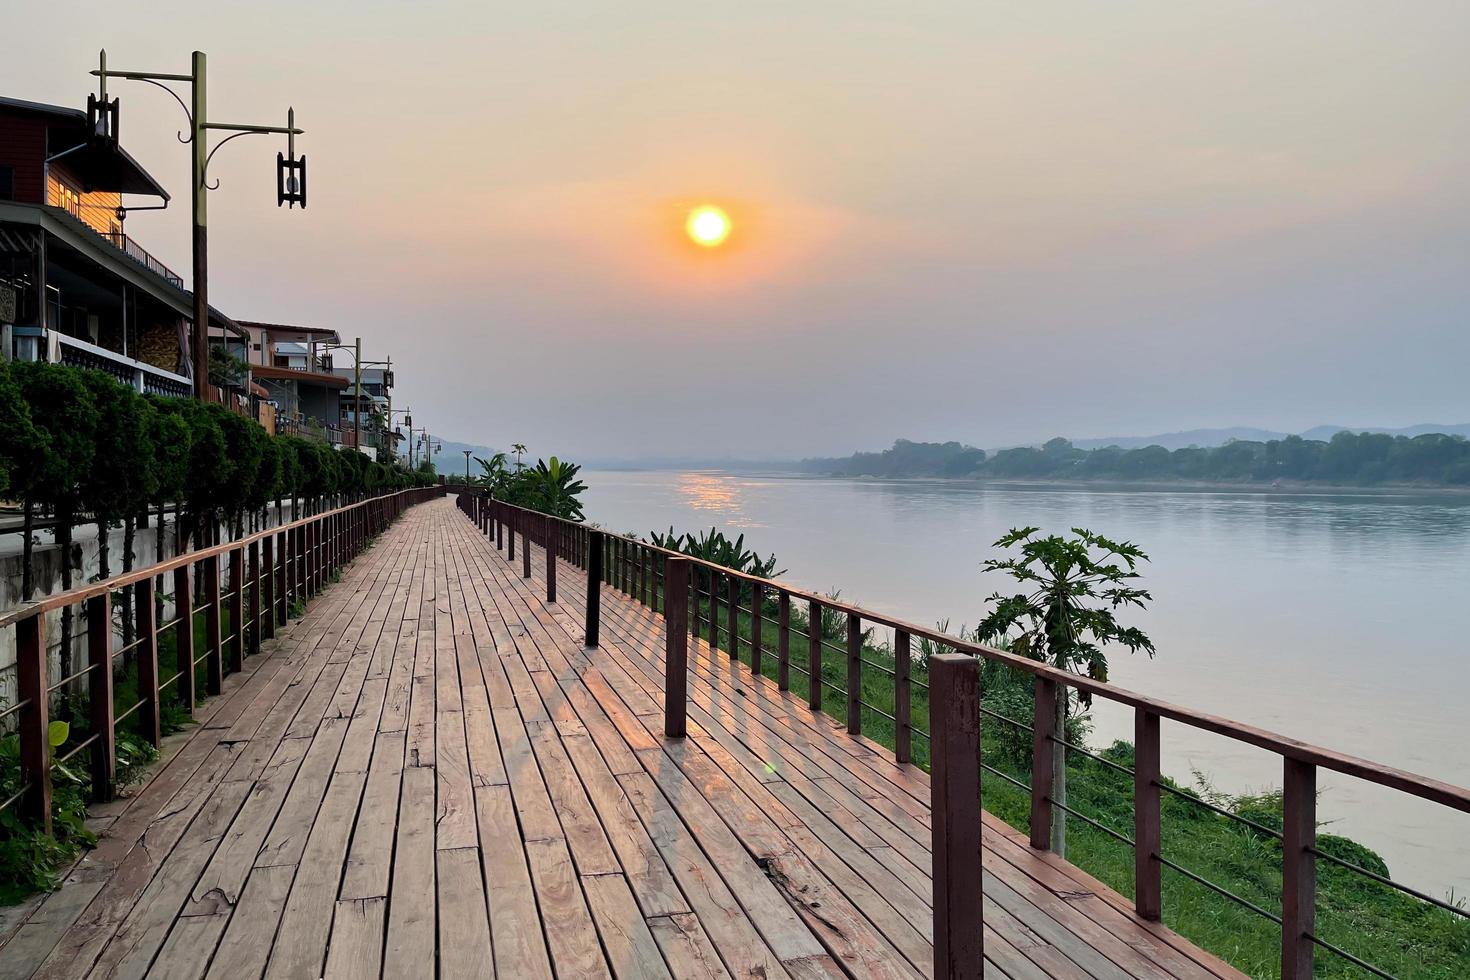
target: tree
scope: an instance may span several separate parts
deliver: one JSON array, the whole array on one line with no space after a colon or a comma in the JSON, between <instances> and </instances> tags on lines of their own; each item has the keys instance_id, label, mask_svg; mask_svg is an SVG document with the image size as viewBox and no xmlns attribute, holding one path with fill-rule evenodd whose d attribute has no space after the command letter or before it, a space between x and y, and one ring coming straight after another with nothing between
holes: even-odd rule
<instances>
[{"instance_id":1,"label":"tree","mask_svg":"<svg viewBox=\"0 0 1470 980\"><path fill-rule=\"evenodd\" d=\"M24 388L19 377L11 372L7 362L0 361L0 493L25 501L22 582L23 597L28 600L32 594L33 510L31 503L38 489L37 482L45 473L45 462L50 446L49 435L45 429L34 424Z\"/></svg>"},{"instance_id":2,"label":"tree","mask_svg":"<svg viewBox=\"0 0 1470 980\"><path fill-rule=\"evenodd\" d=\"M479 457L475 457L476 462L482 467L481 483L493 490L498 485L502 483L508 472L507 465L507 454L503 452L497 452L488 460Z\"/></svg>"},{"instance_id":3,"label":"tree","mask_svg":"<svg viewBox=\"0 0 1470 980\"><path fill-rule=\"evenodd\" d=\"M1154 656L1154 643L1137 628L1120 626L1114 612L1125 606L1145 607L1152 594L1131 584L1138 579L1137 564L1148 560L1146 553L1130 542L1115 542L1083 528L1072 528L1072 538L1058 535L1038 536L1038 527L1015 528L995 542L994 548L1019 548L1019 556L983 561L983 571L1006 573L1026 590L1009 596L993 593L988 600L994 607L977 627L977 635L985 644L1006 641L1013 652L1104 682L1109 678L1105 646L1113 644ZM1065 750L1053 752L1053 797L1058 806L1052 822L1052 850L1065 858L1065 827L1066 783ZM1067 685L1057 685L1057 729L1065 732L1072 695ZM1091 702L1086 696L1078 698L1083 706Z\"/></svg>"},{"instance_id":4,"label":"tree","mask_svg":"<svg viewBox=\"0 0 1470 980\"><path fill-rule=\"evenodd\" d=\"M512 450L515 454L516 458L516 471L519 472L523 466L521 459L522 455L528 451L524 444L517 442L512 445Z\"/></svg>"},{"instance_id":5,"label":"tree","mask_svg":"<svg viewBox=\"0 0 1470 980\"><path fill-rule=\"evenodd\" d=\"M29 570L32 546L31 523L35 504L50 505L56 522L55 538L62 551L62 585L68 591L72 586L72 556L73 526L79 498L79 487L93 463L96 441L97 411L82 371L44 362L15 362L10 369L30 409L33 420L47 431L49 449L36 458L24 499L26 515L24 563ZM62 610L60 667L63 676L71 675L72 606ZM29 589L24 589L23 599L30 600Z\"/></svg>"}]
</instances>

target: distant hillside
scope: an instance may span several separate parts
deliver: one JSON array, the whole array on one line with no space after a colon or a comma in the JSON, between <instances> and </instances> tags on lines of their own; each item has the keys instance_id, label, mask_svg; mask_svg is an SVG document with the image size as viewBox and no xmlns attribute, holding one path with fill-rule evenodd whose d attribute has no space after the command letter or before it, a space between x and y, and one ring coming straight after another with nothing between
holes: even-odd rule
<instances>
[{"instance_id":1,"label":"distant hillside","mask_svg":"<svg viewBox=\"0 0 1470 980\"><path fill-rule=\"evenodd\" d=\"M1140 448L1157 445L1170 450L1194 447L1207 448L1218 447L1235 440L1264 442L1283 439L1292 434L1308 440L1327 441L1338 432L1343 431L1413 437L1419 435L1437 433L1470 437L1470 424L1440 424L1427 423L1400 428L1322 425L1297 433L1290 433L1246 427L1199 429L1145 436L1127 436L1072 440L1073 445L1080 449L1094 449L1115 446L1125 449Z\"/></svg>"}]
</instances>

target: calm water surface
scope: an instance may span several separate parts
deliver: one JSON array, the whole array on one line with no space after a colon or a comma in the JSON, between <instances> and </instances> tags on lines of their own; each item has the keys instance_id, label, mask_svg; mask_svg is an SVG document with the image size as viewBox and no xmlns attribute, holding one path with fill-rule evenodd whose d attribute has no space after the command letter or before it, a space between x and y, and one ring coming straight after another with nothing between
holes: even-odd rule
<instances>
[{"instance_id":1,"label":"calm water surface","mask_svg":"<svg viewBox=\"0 0 1470 980\"><path fill-rule=\"evenodd\" d=\"M919 622L976 623L985 609L984 598L1007 583L979 570L992 542L1011 527L1033 524L1052 531L1078 526L1137 542L1151 555L1144 582L1156 598L1149 611L1125 619L1149 632L1159 650L1155 659L1118 652L1112 656L1112 681L1120 686L1465 786L1470 784L1470 753L1463 748L1470 684L1464 616L1470 609L1470 497L1426 495L1376 496L1239 492L1160 492L747 476L713 472L588 472L587 517L619 532L718 527L746 535L747 547L777 554L790 582L822 592L833 588L869 607ZM1470 816L1324 771L1319 812L1329 831L1352 836L1383 854L1396 878L1438 894L1470 892ZM1188 783L1198 771L1220 790L1245 793L1280 786L1279 757L1165 720L1164 771ZM1132 712L1104 704L1095 711L1095 744L1132 736Z\"/></svg>"}]
</instances>

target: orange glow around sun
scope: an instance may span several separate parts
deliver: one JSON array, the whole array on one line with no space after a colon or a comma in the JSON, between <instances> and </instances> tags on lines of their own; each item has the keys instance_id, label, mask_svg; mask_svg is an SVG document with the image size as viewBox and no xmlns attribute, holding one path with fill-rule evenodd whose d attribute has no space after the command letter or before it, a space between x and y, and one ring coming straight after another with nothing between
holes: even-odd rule
<instances>
[{"instance_id":1,"label":"orange glow around sun","mask_svg":"<svg viewBox=\"0 0 1470 980\"><path fill-rule=\"evenodd\" d=\"M731 232L731 222L729 216L721 209L712 205L702 205L690 211L685 224L686 233L693 242L706 248L718 247L725 242Z\"/></svg>"}]
</instances>

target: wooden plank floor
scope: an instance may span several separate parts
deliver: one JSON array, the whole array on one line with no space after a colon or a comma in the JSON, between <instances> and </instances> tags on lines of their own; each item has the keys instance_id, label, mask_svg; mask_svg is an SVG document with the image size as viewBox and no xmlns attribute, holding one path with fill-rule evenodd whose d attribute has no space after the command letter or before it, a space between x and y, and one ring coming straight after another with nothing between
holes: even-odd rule
<instances>
[{"instance_id":1,"label":"wooden plank floor","mask_svg":"<svg viewBox=\"0 0 1470 980\"><path fill-rule=\"evenodd\" d=\"M932 943L928 778L737 664L699 642L691 647L689 738L662 739L662 619L615 592L604 590L602 647L582 648L583 578L573 567L560 567L560 603L545 604L541 550L529 581L446 499L411 509L213 702L146 787L108 813L102 838L59 891L36 905L0 948L0 977L795 977L912 977L929 975ZM1228 978L1239 974L1159 926L1135 919L1125 900L1068 864L1030 850L1021 835L991 820L985 838L987 977Z\"/></svg>"}]
</instances>

